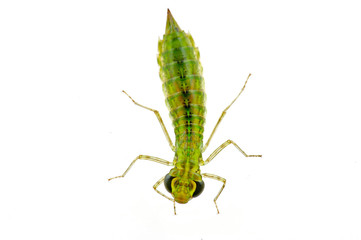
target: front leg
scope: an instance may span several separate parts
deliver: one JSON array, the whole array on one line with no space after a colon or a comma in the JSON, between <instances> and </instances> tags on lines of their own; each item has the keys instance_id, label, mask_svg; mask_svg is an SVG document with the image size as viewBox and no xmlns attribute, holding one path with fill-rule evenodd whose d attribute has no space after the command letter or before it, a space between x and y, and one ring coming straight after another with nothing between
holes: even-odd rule
<instances>
[{"instance_id":1,"label":"front leg","mask_svg":"<svg viewBox=\"0 0 361 240\"><path fill-rule=\"evenodd\" d=\"M157 189L159 185L163 182L164 182L164 180L165 176L164 176L156 182L153 187L156 192L167 199L173 202L174 204L174 215L176 215L176 212L175 201L176 200L172 199L161 192Z\"/></svg>"},{"instance_id":2,"label":"front leg","mask_svg":"<svg viewBox=\"0 0 361 240\"><path fill-rule=\"evenodd\" d=\"M223 184L220 190L214 199L215 206L216 206L217 212L219 215L219 210L217 204L217 202L216 202L218 198L222 192L224 188L226 183L226 179L216 175L207 173L203 173L202 176L213 179L219 181L221 181Z\"/></svg>"}]
</instances>

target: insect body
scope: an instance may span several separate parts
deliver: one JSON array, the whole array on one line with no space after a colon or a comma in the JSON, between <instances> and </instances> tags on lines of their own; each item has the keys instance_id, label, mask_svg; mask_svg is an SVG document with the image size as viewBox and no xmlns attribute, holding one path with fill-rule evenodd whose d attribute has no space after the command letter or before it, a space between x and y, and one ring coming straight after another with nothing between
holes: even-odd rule
<instances>
[{"instance_id":1,"label":"insect body","mask_svg":"<svg viewBox=\"0 0 361 240\"><path fill-rule=\"evenodd\" d=\"M175 155L174 160L175 166L166 177L164 182L167 189L178 203L187 203L191 198L199 195L204 190L204 183L201 176L199 167L202 162L203 135L205 120L205 101L206 95L204 91L204 80L202 74L202 67L199 58L199 52L194 43L192 36L182 31L170 13L169 11L166 28L166 33L163 39L159 41L158 46L159 53L158 58L158 63L160 67L160 77L163 82L163 89L166 100L166 104L170 112L169 115L172 120L176 137L175 144Z\"/></svg>"},{"instance_id":2,"label":"insect body","mask_svg":"<svg viewBox=\"0 0 361 240\"><path fill-rule=\"evenodd\" d=\"M199 196L204 189L204 183L202 177L214 179L224 183L214 200L218 212L217 200L222 191L225 186L226 180L223 178L213 174L205 173L200 173L200 167L208 163L221 151L230 144L233 144L241 153L247 157L261 157L261 155L248 155L236 144L232 140L228 140L220 146L204 161L201 154L206 150L219 124L230 107L236 100L245 88L249 75L246 82L238 95L232 102L223 112L209 138L205 145L203 145L203 135L206 109L205 105L206 95L204 89L204 80L202 74L202 66L199 60L199 52L191 35L183 32L168 9L166 29L163 40L159 40L158 47L159 52L158 57L158 63L160 67L160 77L163 83L163 91L166 98L165 102L170 112L169 114L172 121L176 138L174 146L160 116L158 111L144 106L137 103L127 94L130 99L137 105L141 107L154 112L158 119L168 141L170 146L175 153L173 162L155 157L144 155L139 155L130 165L123 175L108 179L124 177L133 164L139 159L148 160L170 166L174 166L166 176L162 178L152 187L161 195L170 200L174 203L174 213L176 213L175 208L175 202L180 203L186 203L193 198ZM173 199L162 193L157 188L163 181L166 189L171 194Z\"/></svg>"}]
</instances>

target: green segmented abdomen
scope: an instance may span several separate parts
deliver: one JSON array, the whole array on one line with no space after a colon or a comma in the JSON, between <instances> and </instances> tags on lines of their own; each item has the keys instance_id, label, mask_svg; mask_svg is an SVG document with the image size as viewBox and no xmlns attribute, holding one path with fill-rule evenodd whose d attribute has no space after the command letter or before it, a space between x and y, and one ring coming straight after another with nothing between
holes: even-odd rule
<instances>
[{"instance_id":1,"label":"green segmented abdomen","mask_svg":"<svg viewBox=\"0 0 361 240\"><path fill-rule=\"evenodd\" d=\"M200 148L202 144L206 109L205 105L206 95L204 91L204 80L202 74L202 67L199 58L199 52L195 45L191 35L184 33L177 25L177 29L165 35L162 41L160 39L158 47L159 48L158 63L160 67L160 77L163 82L163 91L166 98L165 102L170 112L170 117L173 123L176 139L176 144L179 147L189 147L190 141L197 145L192 147Z\"/></svg>"}]
</instances>

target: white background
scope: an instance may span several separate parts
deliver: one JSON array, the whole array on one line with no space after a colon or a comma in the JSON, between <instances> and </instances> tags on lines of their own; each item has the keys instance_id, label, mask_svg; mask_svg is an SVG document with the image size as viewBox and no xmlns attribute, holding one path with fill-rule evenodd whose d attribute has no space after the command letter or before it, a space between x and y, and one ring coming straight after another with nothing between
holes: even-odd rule
<instances>
[{"instance_id":1,"label":"white background","mask_svg":"<svg viewBox=\"0 0 361 240\"><path fill-rule=\"evenodd\" d=\"M41 1L0 1L0 161L0 238L5 240L22 239L168 239L250 239L300 240L305 239L361 239L361 210L360 113L361 65L360 9L356 1L187 1ZM201 171L217 174L227 179L227 185L218 202L221 214L217 215L213 199L222 184L207 179L204 194L185 205L177 205L177 216L173 215L172 203L155 193L151 186L169 171L169 167L145 161L138 162L125 178L107 182L107 178L121 174L138 154L146 154L172 160L173 155L153 114L134 105L120 90L125 90L140 103L159 110L172 137L173 133L162 91L156 59L158 38L164 34L167 8L171 10L179 25L193 36L200 51L206 83L208 113L205 134L207 138L222 111L238 93L249 73L253 74L243 94L228 112L204 157L227 139L235 140L248 154L263 154L263 159L246 159L231 145Z\"/></svg>"}]
</instances>

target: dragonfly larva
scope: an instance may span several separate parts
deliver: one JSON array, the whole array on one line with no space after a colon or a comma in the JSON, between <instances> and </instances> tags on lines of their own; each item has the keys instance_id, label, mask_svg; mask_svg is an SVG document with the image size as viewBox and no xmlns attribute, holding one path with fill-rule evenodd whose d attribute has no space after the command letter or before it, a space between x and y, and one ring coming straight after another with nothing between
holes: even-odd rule
<instances>
[{"instance_id":1,"label":"dragonfly larva","mask_svg":"<svg viewBox=\"0 0 361 240\"><path fill-rule=\"evenodd\" d=\"M173 202L174 208L174 214L176 214L175 202L184 204L201 194L205 186L202 177L209 178L222 182L223 185L214 199L214 201L218 214L217 200L224 188L226 183L226 179L216 175L208 173L201 173L200 166L204 166L214 159L225 147L232 144L246 157L261 157L261 155L247 155L233 140L227 140L215 150L210 155L206 160L203 160L202 154L207 148L217 128L228 110L244 90L250 75L239 93L229 106L224 109L207 142L203 146L203 135L206 109L205 105L206 95L204 89L204 80L202 74L203 69L201 65L199 52L191 35L184 32L179 26L168 9L166 29L163 39L158 41L158 63L160 67L160 77L163 83L163 91L166 98L165 102L169 110L169 114L173 124L175 136L175 146L170 138L168 132L158 111L140 104L135 101L124 91L123 92L138 106L151 111L155 114L160 124L168 142L175 155L172 162L156 157L145 155L140 155L135 158L123 174L107 180L124 177L137 160L147 160L173 167L170 172L156 182L153 187L156 192ZM169 197L157 189L163 181L167 191L171 194L173 198Z\"/></svg>"}]
</instances>

